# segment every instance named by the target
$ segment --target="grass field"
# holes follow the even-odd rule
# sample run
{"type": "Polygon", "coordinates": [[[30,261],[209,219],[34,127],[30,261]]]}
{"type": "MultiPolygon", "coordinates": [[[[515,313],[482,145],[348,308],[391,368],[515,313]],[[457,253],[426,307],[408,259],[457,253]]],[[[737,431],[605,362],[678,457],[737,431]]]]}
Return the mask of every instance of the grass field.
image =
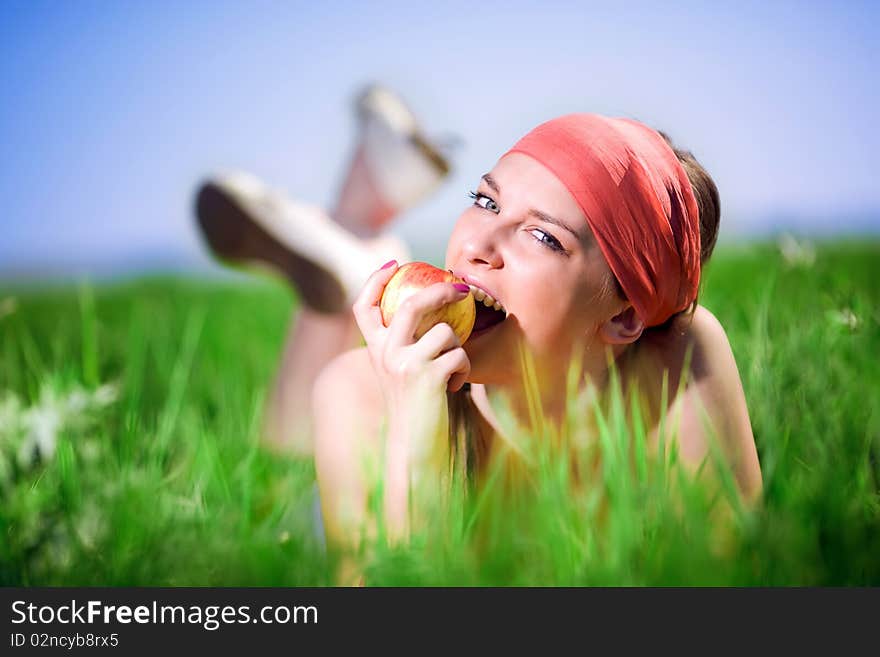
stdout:
{"type": "MultiPolygon", "coordinates": [[[[324,586],[331,583],[326,557],[314,535],[311,514],[312,464],[277,457],[258,448],[261,409],[296,299],[284,286],[261,277],[248,283],[152,278],[101,285],[75,284],[38,289],[0,287],[0,585],[252,585],[324,586]]],[[[880,585],[880,241],[818,245],[814,260],[803,250],[781,252],[777,244],[720,248],[707,272],[701,300],[724,324],[739,364],[766,483],[763,503],[754,511],[715,512],[725,497],[684,477],[667,458],[656,462],[641,451],[639,431],[624,431],[626,408],[608,417],[607,429],[597,440],[605,465],[590,495],[574,500],[562,487],[558,466],[537,456],[537,488],[513,503],[491,494],[473,501],[402,550],[377,548],[367,566],[367,585],[880,585]]]]}

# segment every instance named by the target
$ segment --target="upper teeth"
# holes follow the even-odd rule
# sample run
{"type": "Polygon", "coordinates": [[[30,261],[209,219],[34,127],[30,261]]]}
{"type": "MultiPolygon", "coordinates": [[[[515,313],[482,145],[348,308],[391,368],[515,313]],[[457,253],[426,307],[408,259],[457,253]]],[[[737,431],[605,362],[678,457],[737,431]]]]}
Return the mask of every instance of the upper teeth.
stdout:
{"type": "Polygon", "coordinates": [[[507,315],[506,309],[495,299],[489,294],[483,290],[473,285],[469,284],[470,289],[476,300],[482,302],[487,307],[502,311],[507,315]]]}

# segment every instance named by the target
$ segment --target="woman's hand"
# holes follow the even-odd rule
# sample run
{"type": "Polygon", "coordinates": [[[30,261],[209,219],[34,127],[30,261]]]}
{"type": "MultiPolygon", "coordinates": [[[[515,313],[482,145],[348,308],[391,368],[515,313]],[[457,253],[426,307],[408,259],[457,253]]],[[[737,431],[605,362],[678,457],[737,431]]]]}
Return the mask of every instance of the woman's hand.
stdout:
{"type": "Polygon", "coordinates": [[[365,339],[372,363],[383,389],[390,412],[401,404],[413,399],[414,393],[456,391],[465,383],[470,371],[470,361],[450,325],[443,323],[437,324],[416,341],[414,337],[417,328],[425,315],[449,303],[461,300],[470,291],[466,284],[440,283],[429,286],[406,299],[396,311],[389,327],[383,326],[379,302],[386,285],[397,270],[396,261],[377,271],[369,278],[353,306],[354,316],[365,339]]]}
{"type": "Polygon", "coordinates": [[[466,285],[450,283],[436,283],[407,298],[396,311],[388,327],[383,326],[379,304],[384,288],[397,269],[395,262],[371,275],[353,306],[354,316],[365,339],[371,362],[384,396],[388,421],[388,431],[385,449],[384,515],[389,537],[393,540],[408,535],[410,526],[409,498],[412,491],[417,518],[429,518],[431,497],[441,492],[449,459],[448,423],[446,390],[457,391],[463,386],[470,372],[470,362],[452,328],[446,323],[437,324],[416,341],[415,333],[424,315],[448,303],[462,299],[469,291],[466,285]]]}

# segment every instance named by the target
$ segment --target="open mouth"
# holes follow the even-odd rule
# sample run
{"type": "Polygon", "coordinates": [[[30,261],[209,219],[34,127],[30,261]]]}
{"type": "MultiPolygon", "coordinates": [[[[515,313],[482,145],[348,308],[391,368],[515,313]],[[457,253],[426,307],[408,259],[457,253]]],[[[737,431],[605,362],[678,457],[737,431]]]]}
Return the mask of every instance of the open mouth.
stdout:
{"type": "Polygon", "coordinates": [[[473,328],[471,333],[478,333],[496,325],[504,321],[507,317],[508,313],[501,304],[490,295],[483,290],[473,285],[469,285],[475,299],[476,316],[473,328]]]}

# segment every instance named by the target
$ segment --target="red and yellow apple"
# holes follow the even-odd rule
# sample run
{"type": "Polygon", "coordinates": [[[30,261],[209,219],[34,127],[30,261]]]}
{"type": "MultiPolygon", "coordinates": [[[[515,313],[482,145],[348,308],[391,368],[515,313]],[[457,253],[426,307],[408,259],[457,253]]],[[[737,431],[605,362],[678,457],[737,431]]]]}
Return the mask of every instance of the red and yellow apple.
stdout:
{"type": "MultiPolygon", "coordinates": [[[[423,262],[410,262],[400,267],[386,285],[379,304],[384,326],[389,326],[394,315],[404,301],[417,292],[431,285],[441,282],[461,283],[465,282],[453,274],[423,262]]],[[[470,292],[462,299],[445,305],[425,315],[415,332],[415,340],[419,339],[430,329],[438,323],[444,322],[450,325],[462,345],[466,342],[472,331],[476,315],[474,296],[470,292]]]]}

